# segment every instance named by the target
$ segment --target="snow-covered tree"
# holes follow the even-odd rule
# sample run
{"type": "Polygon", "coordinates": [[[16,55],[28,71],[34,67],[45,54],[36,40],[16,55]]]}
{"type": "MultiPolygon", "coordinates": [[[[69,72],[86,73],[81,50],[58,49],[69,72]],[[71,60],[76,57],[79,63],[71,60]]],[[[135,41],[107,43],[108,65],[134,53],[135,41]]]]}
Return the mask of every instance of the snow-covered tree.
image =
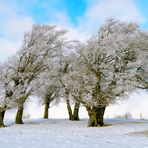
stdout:
{"type": "Polygon", "coordinates": [[[73,51],[72,49],[71,51],[67,53],[63,53],[62,57],[61,55],[60,65],[60,69],[59,78],[61,85],[61,91],[60,89],[62,96],[62,98],[65,98],[67,109],[69,117],[69,120],[79,120],[79,115],[80,101],[73,98],[73,97],[70,93],[70,89],[71,88],[67,87],[67,81],[68,81],[70,80],[66,79],[69,74],[73,71],[74,71],[74,65],[75,61],[77,58],[77,56],[75,52],[76,48],[78,48],[78,47],[80,43],[75,41],[74,46],[70,47],[70,50],[72,47],[73,51]],[[74,108],[73,110],[71,104],[74,104],[74,108]]]}
{"type": "Polygon", "coordinates": [[[137,25],[133,23],[127,23],[116,21],[117,20],[110,19],[101,27],[97,35],[92,37],[87,43],[84,47],[80,48],[79,53],[79,59],[76,65],[76,71],[71,73],[67,78],[66,83],[67,81],[67,87],[71,88],[72,93],[76,96],[77,94],[77,99],[81,101],[81,102],[86,108],[90,117],[89,126],[98,126],[98,123],[101,127],[103,124],[103,118],[105,107],[114,102],[128,95],[135,89],[136,81],[135,75],[137,74],[137,69],[143,62],[143,60],[139,60],[139,55],[141,51],[137,43],[137,39],[139,38],[140,32],[137,25]]]}
{"type": "Polygon", "coordinates": [[[48,118],[48,114],[50,106],[51,103],[56,104],[60,102],[60,96],[61,96],[59,92],[60,92],[61,84],[59,80],[59,70],[57,66],[57,62],[55,61],[51,64],[53,64],[53,68],[49,70],[47,69],[41,74],[38,80],[40,84],[39,83],[40,87],[34,92],[34,96],[35,95],[40,98],[42,103],[45,105],[44,114],[44,118],[48,118]]]}
{"type": "Polygon", "coordinates": [[[3,121],[4,119],[5,111],[8,109],[15,107],[15,105],[14,100],[12,96],[13,96],[13,87],[11,79],[11,74],[12,70],[8,63],[4,63],[6,64],[1,64],[0,67],[0,127],[4,127],[5,126],[3,121]]]}
{"type": "Polygon", "coordinates": [[[38,78],[47,68],[49,69],[51,68],[51,64],[59,53],[65,43],[63,35],[65,34],[65,30],[57,30],[55,26],[41,25],[33,25],[31,32],[26,33],[24,39],[23,43],[20,49],[16,55],[17,56],[13,57],[12,63],[13,67],[13,72],[11,78],[12,81],[13,79],[13,98],[15,98],[15,103],[16,103],[18,107],[18,111],[16,117],[16,122],[17,124],[21,124],[23,123],[22,119],[23,111],[23,105],[26,100],[34,91],[40,87],[40,82],[39,84],[38,78]]]}
{"type": "Polygon", "coordinates": [[[138,57],[137,61],[138,60],[139,62],[137,63],[140,63],[138,67],[137,66],[137,71],[136,78],[137,82],[136,87],[142,89],[148,89],[148,33],[146,32],[141,32],[138,39],[137,40],[137,46],[140,51],[138,57]]]}
{"type": "MultiPolygon", "coordinates": [[[[54,57],[50,63],[50,69],[49,67],[39,76],[37,80],[40,84],[38,85],[40,85],[39,89],[36,90],[35,95],[36,95],[41,98],[42,101],[45,106],[44,114],[44,118],[48,118],[48,110],[50,106],[51,102],[52,103],[56,104],[63,100],[63,98],[67,98],[66,101],[66,102],[70,103],[68,105],[70,108],[71,110],[70,102],[67,97],[67,95],[65,92],[65,87],[62,80],[63,76],[69,71],[69,66],[72,61],[71,54],[73,53],[72,51],[78,43],[78,41],[74,41],[74,40],[72,41],[66,41],[66,44],[64,44],[64,48],[61,47],[61,49],[58,55],[54,57]]],[[[48,61],[50,59],[47,59],[47,63],[48,61]]]]}
{"type": "Polygon", "coordinates": [[[43,25],[33,25],[32,30],[25,34],[23,43],[20,49],[15,56],[11,57],[4,65],[0,65],[0,126],[4,126],[3,120],[4,118],[5,110],[14,107],[18,107],[18,111],[16,117],[16,124],[22,124],[23,107],[25,102],[29,97],[31,95],[36,95],[42,98],[42,100],[45,105],[44,117],[48,119],[48,109],[51,102],[58,101],[62,98],[66,98],[67,107],[70,120],[79,120],[78,113],[81,102],[85,106],[89,116],[89,126],[103,126],[103,118],[106,106],[116,102],[118,100],[124,98],[132,93],[137,87],[139,88],[148,89],[148,66],[147,62],[148,56],[148,33],[140,31],[137,25],[138,24],[121,22],[110,18],[99,30],[98,34],[89,39],[85,44],[80,44],[77,42],[67,41],[64,36],[66,31],[60,30],[55,26],[43,25]],[[74,112],[72,112],[70,102],[75,102],[74,112]]]}

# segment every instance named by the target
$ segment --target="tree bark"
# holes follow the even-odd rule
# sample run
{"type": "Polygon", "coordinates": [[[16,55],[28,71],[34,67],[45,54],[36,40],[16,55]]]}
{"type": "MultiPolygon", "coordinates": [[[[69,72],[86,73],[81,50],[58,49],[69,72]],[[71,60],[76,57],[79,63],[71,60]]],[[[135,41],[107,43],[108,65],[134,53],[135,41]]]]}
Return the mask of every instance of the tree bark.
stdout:
{"type": "Polygon", "coordinates": [[[22,118],[23,116],[23,107],[21,106],[17,108],[19,109],[18,110],[16,115],[15,122],[17,124],[23,124],[22,118]]]}
{"type": "Polygon", "coordinates": [[[89,119],[88,126],[93,127],[94,127],[98,126],[97,117],[97,111],[95,107],[92,108],[92,109],[88,107],[85,109],[88,111],[89,119]]]}
{"type": "Polygon", "coordinates": [[[67,109],[68,110],[69,120],[73,120],[73,116],[71,107],[69,99],[66,99],[67,109]]]}
{"type": "Polygon", "coordinates": [[[47,102],[45,104],[44,117],[44,119],[48,119],[48,114],[49,104],[51,103],[47,102]]]}
{"type": "Polygon", "coordinates": [[[107,106],[103,107],[97,108],[97,120],[98,124],[102,127],[104,124],[104,115],[106,107],[107,106]]]}
{"type": "Polygon", "coordinates": [[[73,118],[72,116],[73,120],[77,121],[75,120],[79,120],[79,114],[80,102],[78,101],[77,100],[74,107],[73,116],[72,114],[73,118]]]}
{"type": "Polygon", "coordinates": [[[86,109],[87,109],[89,117],[89,121],[88,126],[95,127],[99,125],[102,127],[104,124],[104,120],[103,122],[105,109],[107,107],[101,107],[99,108],[95,107],[91,108],[87,107],[86,109]]]}
{"type": "Polygon", "coordinates": [[[0,128],[3,127],[5,127],[4,123],[4,119],[5,111],[0,111],[0,128]]]}

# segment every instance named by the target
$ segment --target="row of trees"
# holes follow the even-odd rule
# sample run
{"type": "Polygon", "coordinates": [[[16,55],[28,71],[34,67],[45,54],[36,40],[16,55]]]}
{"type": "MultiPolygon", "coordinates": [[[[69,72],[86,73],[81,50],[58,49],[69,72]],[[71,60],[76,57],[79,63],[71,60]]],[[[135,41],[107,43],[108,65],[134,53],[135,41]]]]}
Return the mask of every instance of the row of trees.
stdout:
{"type": "Polygon", "coordinates": [[[16,116],[16,124],[23,124],[22,120],[24,103],[28,100],[30,96],[36,96],[41,99],[45,106],[44,118],[48,118],[48,109],[51,102],[60,102],[62,99],[66,101],[70,120],[79,120],[78,114],[80,105],[81,104],[85,107],[88,112],[89,118],[89,126],[103,126],[103,117],[106,107],[111,104],[116,102],[117,100],[125,98],[138,88],[147,89],[148,87],[148,33],[140,30],[136,24],[132,23],[126,23],[111,19],[109,19],[99,30],[96,36],[92,36],[86,43],[81,43],[78,41],[69,41],[66,37],[66,30],[58,30],[56,26],[42,25],[33,25],[32,30],[26,33],[21,47],[13,57],[10,57],[8,61],[0,65],[0,127],[4,126],[4,119],[5,111],[12,108],[18,108],[16,116]],[[70,103],[72,102],[75,104],[74,111],[72,111],[70,103]]]}

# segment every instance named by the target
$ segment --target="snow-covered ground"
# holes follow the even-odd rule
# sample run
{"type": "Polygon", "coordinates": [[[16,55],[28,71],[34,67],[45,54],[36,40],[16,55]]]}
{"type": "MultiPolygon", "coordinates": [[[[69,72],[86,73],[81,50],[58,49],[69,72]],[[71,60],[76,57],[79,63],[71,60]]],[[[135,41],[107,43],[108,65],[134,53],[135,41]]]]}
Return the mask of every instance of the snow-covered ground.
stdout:
{"type": "Polygon", "coordinates": [[[41,119],[35,119],[33,120],[25,120],[25,125],[17,125],[10,121],[6,123],[8,127],[4,128],[0,128],[0,148],[148,148],[148,132],[142,133],[148,129],[148,121],[133,120],[113,119],[108,119],[104,121],[114,125],[102,127],[97,127],[93,128],[87,127],[87,119],[83,119],[80,121],[69,121],[66,119],[51,119],[47,120],[41,119]]]}

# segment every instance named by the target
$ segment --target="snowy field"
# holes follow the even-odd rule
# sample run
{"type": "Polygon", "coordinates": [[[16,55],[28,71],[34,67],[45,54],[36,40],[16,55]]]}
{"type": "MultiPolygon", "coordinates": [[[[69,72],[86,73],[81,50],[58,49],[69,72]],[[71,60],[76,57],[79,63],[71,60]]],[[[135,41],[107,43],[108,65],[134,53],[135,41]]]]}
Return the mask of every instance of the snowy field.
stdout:
{"type": "Polygon", "coordinates": [[[0,148],[148,148],[148,121],[115,119],[109,119],[105,120],[105,122],[113,125],[102,127],[103,128],[97,127],[93,128],[87,127],[87,118],[80,121],[69,121],[66,119],[51,119],[47,120],[41,119],[35,119],[33,120],[25,120],[25,125],[17,125],[11,122],[10,121],[6,123],[8,127],[0,129],[0,148]]]}

